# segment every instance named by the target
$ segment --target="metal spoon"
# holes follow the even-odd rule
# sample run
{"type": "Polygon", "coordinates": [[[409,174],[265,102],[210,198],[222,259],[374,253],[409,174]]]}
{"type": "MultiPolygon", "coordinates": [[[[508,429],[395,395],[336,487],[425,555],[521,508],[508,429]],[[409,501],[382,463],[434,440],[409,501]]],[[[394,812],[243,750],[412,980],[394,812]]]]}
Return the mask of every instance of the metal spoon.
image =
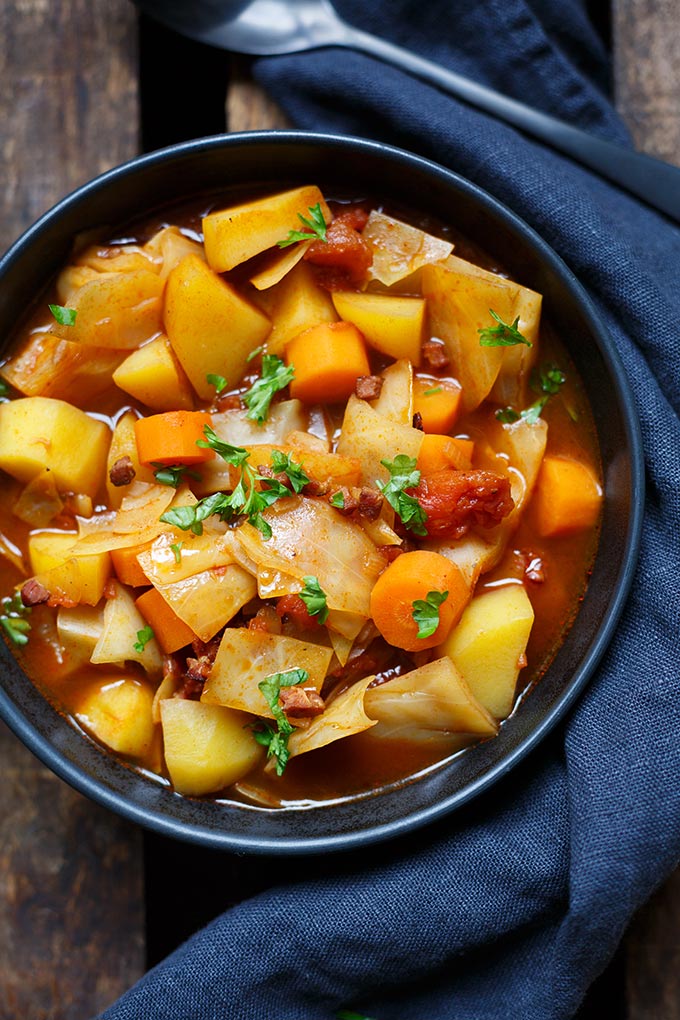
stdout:
{"type": "Polygon", "coordinates": [[[680,168],[597,137],[466,78],[393,44],[351,26],[340,19],[328,0],[135,0],[138,6],[152,17],[180,33],[218,48],[251,55],[277,55],[328,46],[350,47],[397,66],[480,109],[514,125],[616,183],[680,223],[680,168]]]}

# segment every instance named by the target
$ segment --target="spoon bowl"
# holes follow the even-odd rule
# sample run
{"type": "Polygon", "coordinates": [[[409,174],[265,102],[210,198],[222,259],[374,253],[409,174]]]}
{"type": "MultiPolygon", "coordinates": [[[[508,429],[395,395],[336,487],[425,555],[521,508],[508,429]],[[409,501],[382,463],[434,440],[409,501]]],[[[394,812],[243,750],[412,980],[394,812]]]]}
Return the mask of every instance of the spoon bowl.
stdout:
{"type": "Polygon", "coordinates": [[[597,137],[473,81],[387,41],[349,25],[340,18],[328,0],[191,0],[134,0],[141,10],[178,33],[218,48],[255,56],[273,56],[331,46],[349,47],[398,67],[467,103],[508,122],[593,170],[680,222],[680,168],[597,137]]]}

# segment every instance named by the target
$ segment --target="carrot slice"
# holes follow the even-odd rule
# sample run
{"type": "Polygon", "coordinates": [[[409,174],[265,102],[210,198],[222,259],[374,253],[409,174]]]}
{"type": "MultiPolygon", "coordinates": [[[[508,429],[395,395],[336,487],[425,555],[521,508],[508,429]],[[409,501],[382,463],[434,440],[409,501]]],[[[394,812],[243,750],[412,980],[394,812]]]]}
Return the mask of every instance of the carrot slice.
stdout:
{"type": "Polygon", "coordinates": [[[112,563],[116,574],[121,583],[136,587],[150,586],[151,583],[139,564],[137,560],[137,555],[151,547],[151,541],[132,546],[111,550],[110,554],[112,563]]]}
{"type": "Polygon", "coordinates": [[[593,527],[598,519],[603,495],[601,486],[592,469],[583,462],[559,456],[545,456],[537,478],[532,504],[532,512],[538,532],[545,537],[562,535],[593,527]]]}
{"type": "Polygon", "coordinates": [[[296,335],[286,346],[285,355],[287,364],[294,366],[295,376],[290,385],[290,395],[307,403],[334,403],[348,399],[355,389],[357,376],[370,375],[370,368],[363,335],[352,323],[340,321],[313,326],[296,335]]]}
{"type": "Polygon", "coordinates": [[[446,434],[452,429],[458,414],[461,402],[462,391],[461,387],[450,381],[419,377],[415,377],[413,386],[414,412],[421,414],[424,433],[446,434]]]}
{"type": "Polygon", "coordinates": [[[471,459],[474,446],[473,440],[437,434],[425,434],[420,449],[417,460],[417,469],[424,475],[447,469],[469,470],[471,466],[471,459]]]}
{"type": "Polygon", "coordinates": [[[140,613],[151,627],[155,637],[164,653],[170,654],[191,643],[196,637],[194,631],[182,620],[176,614],[155,588],[151,588],[137,599],[135,603],[140,613]]]}
{"type": "Polygon", "coordinates": [[[138,453],[140,463],[147,465],[157,463],[168,465],[201,463],[214,458],[214,451],[196,446],[198,439],[204,439],[204,426],[212,424],[211,414],[204,411],[177,410],[147,417],[136,420],[134,424],[138,453]]]}
{"type": "Polygon", "coordinates": [[[415,651],[430,648],[444,641],[452,627],[459,619],[469,599],[470,590],[458,566],[438,553],[425,550],[416,550],[400,554],[378,578],[371,595],[371,615],[377,628],[388,643],[409,651],[415,651]],[[439,624],[429,637],[418,638],[419,627],[413,615],[415,601],[427,599],[429,592],[449,593],[439,607],[439,624]]]}

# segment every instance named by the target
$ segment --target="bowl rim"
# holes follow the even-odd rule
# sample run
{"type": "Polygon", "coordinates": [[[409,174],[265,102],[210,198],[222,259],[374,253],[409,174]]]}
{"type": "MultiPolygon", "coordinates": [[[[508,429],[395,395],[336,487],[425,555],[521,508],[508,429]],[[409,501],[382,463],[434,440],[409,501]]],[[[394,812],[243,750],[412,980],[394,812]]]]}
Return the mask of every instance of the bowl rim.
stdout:
{"type": "Polygon", "coordinates": [[[540,743],[570,711],[593,674],[615,632],[632,584],[641,540],[644,511],[645,476],[641,430],[630,384],[616,347],[591,297],[565,262],[539,234],[505,204],[457,172],[408,150],[360,137],[330,133],[274,129],[214,135],[178,143],[133,158],[110,169],[71,191],[24,231],[0,260],[0,279],[47,227],[95,193],[119,185],[139,170],[218,149],[263,143],[276,145],[321,146],[332,149],[358,149],[425,172],[470,194],[479,205],[524,237],[539,259],[560,279],[595,337],[619,406],[627,408],[622,420],[630,455],[630,510],[624,537],[621,565],[606,613],[570,682],[540,720],[501,760],[453,793],[403,816],[340,834],[302,837],[240,835],[194,823],[176,820],[160,811],[137,804],[73,762],[33,724],[0,685],[0,715],[15,734],[47,767],[79,792],[121,816],[164,836],[225,851],[297,855],[353,849],[393,838],[436,821],[462,807],[505,776],[540,743]]]}

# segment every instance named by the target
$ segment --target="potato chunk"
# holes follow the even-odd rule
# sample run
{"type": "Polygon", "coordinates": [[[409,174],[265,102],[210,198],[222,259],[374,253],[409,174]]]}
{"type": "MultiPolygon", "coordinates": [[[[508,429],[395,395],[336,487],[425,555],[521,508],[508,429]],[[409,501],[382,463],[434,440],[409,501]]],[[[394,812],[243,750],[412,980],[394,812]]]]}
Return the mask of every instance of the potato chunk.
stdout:
{"type": "Polygon", "coordinates": [[[209,373],[224,375],[228,388],[237,385],[245,373],[248,355],[264,341],[270,330],[269,319],[196,256],[191,253],[180,262],[168,277],[164,313],[166,331],[175,354],[197,393],[207,401],[214,396],[214,386],[205,379],[209,373]]]}
{"type": "Polygon", "coordinates": [[[460,620],[439,650],[448,655],[469,685],[477,700],[497,719],[507,718],[512,708],[519,671],[525,662],[525,652],[534,617],[532,605],[523,587],[519,585],[509,585],[489,590],[475,597],[464,612],[460,620]]]}
{"type": "Polygon", "coordinates": [[[336,310],[343,320],[354,324],[373,348],[395,359],[407,358],[416,366],[420,365],[425,317],[425,302],[423,298],[397,296],[373,293],[364,293],[337,291],[331,296],[336,310]]]}
{"type": "Polygon", "coordinates": [[[154,410],[160,412],[179,409],[192,410],[194,405],[192,389],[184,372],[178,362],[166,337],[160,336],[132,353],[113,371],[113,380],[117,386],[154,410]]]}
{"type": "Polygon", "coordinates": [[[153,693],[149,685],[136,677],[111,675],[91,688],[82,699],[75,712],[76,719],[99,740],[118,753],[135,758],[143,758],[152,747],[155,731],[151,713],[153,698],[153,693]]]}
{"type": "Polygon", "coordinates": [[[95,496],[103,479],[104,469],[111,432],[105,424],[88,416],[85,412],[61,400],[37,396],[17,399],[0,405],[0,467],[16,478],[26,483],[46,468],[53,472],[57,486],[62,491],[70,491],[95,496]]]}
{"type": "Polygon", "coordinates": [[[203,219],[204,244],[209,265],[218,273],[228,271],[251,257],[276,245],[278,241],[286,238],[291,230],[301,230],[302,226],[299,215],[309,219],[311,207],[319,203],[326,222],[330,222],[331,214],[319,188],[310,185],[241,204],[233,207],[211,213],[203,219]]]}
{"type": "Polygon", "coordinates": [[[160,707],[166,764],[174,787],[181,794],[197,796],[215,792],[237,781],[253,769],[263,756],[265,750],[255,740],[247,725],[252,716],[220,706],[182,699],[167,698],[160,702],[160,707]]]}

